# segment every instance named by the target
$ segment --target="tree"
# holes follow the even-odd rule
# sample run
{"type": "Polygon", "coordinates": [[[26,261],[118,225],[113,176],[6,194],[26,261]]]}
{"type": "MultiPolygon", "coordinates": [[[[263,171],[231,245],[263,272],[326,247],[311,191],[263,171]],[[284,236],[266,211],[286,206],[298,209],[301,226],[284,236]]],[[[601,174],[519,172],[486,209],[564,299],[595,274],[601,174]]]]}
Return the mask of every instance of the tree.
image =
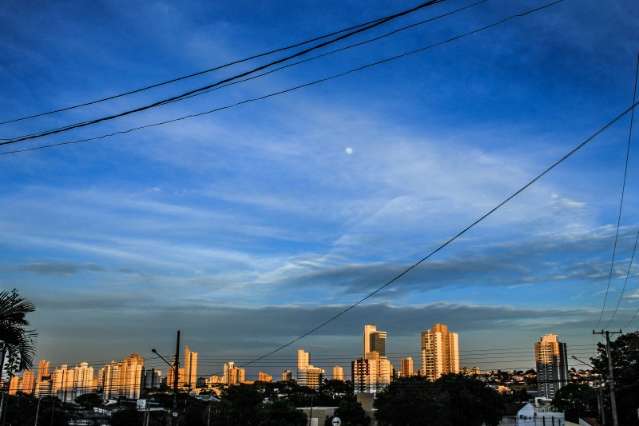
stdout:
{"type": "Polygon", "coordinates": [[[318,405],[335,405],[345,398],[349,398],[353,396],[354,391],[352,382],[339,380],[326,380],[320,384],[319,392],[318,405]]]}
{"type": "MultiPolygon", "coordinates": [[[[638,425],[637,414],[639,396],[639,332],[634,332],[621,335],[615,340],[611,342],[611,350],[615,382],[617,410],[619,417],[619,423],[623,425],[638,425]]],[[[591,359],[595,372],[607,380],[609,376],[608,369],[608,359],[604,344],[599,344],[597,356],[591,359]]],[[[609,398],[604,398],[608,420],[611,416],[609,398]]]]}
{"type": "Polygon", "coordinates": [[[144,413],[138,411],[132,407],[127,407],[127,408],[113,412],[111,418],[111,426],[137,426],[141,425],[144,418],[144,413]]]}
{"type": "Polygon", "coordinates": [[[21,297],[15,289],[11,291],[0,291],[0,336],[1,352],[0,356],[1,366],[5,365],[4,361],[7,360],[7,368],[10,375],[18,371],[32,368],[35,352],[34,339],[36,335],[34,331],[27,329],[29,324],[26,318],[27,314],[35,311],[35,306],[27,300],[21,297]]]}
{"type": "Polygon", "coordinates": [[[356,399],[357,398],[350,396],[352,397],[345,398],[340,402],[338,407],[335,412],[335,415],[326,419],[325,426],[331,426],[333,417],[339,417],[343,426],[369,426],[371,421],[370,416],[369,418],[361,405],[356,399]]]}
{"type": "Polygon", "coordinates": [[[279,400],[268,404],[264,404],[260,414],[259,426],[305,426],[307,422],[307,416],[301,411],[296,409],[296,408],[291,402],[283,400],[279,400]]]}
{"type": "Polygon", "coordinates": [[[78,404],[87,409],[91,409],[95,407],[99,407],[103,403],[102,399],[99,394],[93,393],[86,393],[78,396],[75,400],[78,404]]]}
{"type": "Polygon", "coordinates": [[[213,424],[229,426],[252,425],[258,424],[259,418],[259,411],[261,407],[262,397],[255,387],[250,385],[241,384],[239,385],[231,386],[224,390],[220,402],[216,404],[215,417],[213,424]]]}
{"type": "Polygon", "coordinates": [[[570,383],[559,390],[553,399],[552,404],[557,410],[565,412],[570,410],[578,415],[576,416],[589,415],[596,415],[597,401],[595,390],[587,384],[582,384],[570,383]]]}
{"type": "Polygon", "coordinates": [[[404,425],[408,426],[427,425],[450,426],[462,425],[469,426],[480,426],[484,423],[488,426],[495,426],[500,422],[503,411],[503,400],[499,394],[479,380],[461,375],[446,375],[434,382],[430,382],[421,377],[403,378],[394,382],[378,395],[375,405],[377,409],[376,417],[380,425],[389,426],[395,426],[404,425]]]}
{"type": "Polygon", "coordinates": [[[377,409],[376,418],[380,426],[397,426],[401,425],[410,426],[418,426],[436,424],[436,419],[443,418],[444,403],[433,389],[433,384],[422,377],[410,377],[408,378],[401,378],[391,383],[386,389],[379,393],[374,404],[377,409]],[[429,422],[429,418],[434,421],[429,422]]]}

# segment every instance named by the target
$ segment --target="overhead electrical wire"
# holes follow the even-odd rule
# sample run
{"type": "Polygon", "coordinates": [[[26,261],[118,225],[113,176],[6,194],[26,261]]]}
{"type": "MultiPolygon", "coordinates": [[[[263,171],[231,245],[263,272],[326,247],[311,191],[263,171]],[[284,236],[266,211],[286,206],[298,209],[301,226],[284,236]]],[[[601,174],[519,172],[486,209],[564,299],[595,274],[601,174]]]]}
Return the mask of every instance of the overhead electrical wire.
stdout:
{"type": "MultiPolygon", "coordinates": [[[[620,293],[614,310],[607,324],[606,329],[612,323],[618,311],[624,296],[631,273],[634,259],[639,241],[639,232],[638,230],[635,240],[631,257],[622,289],[620,293]]],[[[624,174],[624,188],[627,174],[631,142],[633,135],[634,111],[630,112],[630,120],[628,134],[626,156],[626,166],[624,174]]],[[[632,101],[635,102],[637,98],[637,91],[639,80],[639,53],[636,60],[635,76],[632,101]]],[[[611,274],[609,277],[608,285],[604,301],[604,309],[605,307],[605,299],[607,296],[610,285],[611,274]]],[[[619,221],[617,227],[617,235],[619,231],[619,221]]],[[[621,215],[621,205],[619,214],[621,215]]],[[[621,199],[623,203],[623,194],[621,199]]]]}
{"type": "MultiPolygon", "coordinates": [[[[189,99],[196,96],[210,93],[213,91],[261,78],[268,75],[306,63],[354,48],[363,46],[397,34],[407,30],[416,28],[420,26],[458,13],[487,2],[489,0],[480,0],[475,2],[432,17],[399,27],[390,31],[375,37],[354,43],[317,55],[313,56],[275,68],[271,70],[252,76],[226,83],[191,95],[185,96],[176,100],[164,102],[162,106],[171,104],[175,102],[189,99]]],[[[0,141],[10,141],[12,138],[0,138],[0,141]]],[[[68,109],[91,104],[89,103],[67,108],[68,109]]],[[[38,114],[44,115],[49,113],[38,114]]],[[[0,125],[4,123],[0,122],[0,125]]]]}
{"type": "Polygon", "coordinates": [[[635,102],[606,123],[585,139],[522,186],[492,208],[431,251],[423,257],[412,264],[383,284],[360,299],[301,335],[296,337],[268,352],[258,357],[246,365],[249,365],[258,362],[286,348],[312,334],[356,307],[377,294],[403,277],[465,234],[520,194],[562,163],[591,142],[627,114],[635,109],[638,103],[635,102]]]}
{"type": "MultiPolygon", "coordinates": [[[[416,28],[425,24],[433,22],[450,16],[487,2],[489,0],[481,0],[468,4],[441,14],[408,24],[394,29],[390,31],[371,38],[354,43],[329,51],[293,62],[253,76],[238,80],[233,81],[226,84],[209,89],[199,93],[181,98],[178,100],[185,100],[197,95],[206,94],[216,90],[253,80],[287,69],[325,57],[369,44],[397,34],[407,30],[416,28]]],[[[170,104],[172,102],[168,102],[162,105],[170,104]]]]}
{"type": "MultiPolygon", "coordinates": [[[[634,111],[632,111],[630,115],[630,125],[626,148],[623,178],[620,194],[618,212],[613,245],[606,289],[604,294],[602,306],[596,328],[599,328],[606,310],[607,301],[611,284],[614,271],[617,250],[624,203],[628,172],[629,168],[629,164],[634,116],[634,111]]],[[[638,59],[633,92],[633,104],[636,100],[637,88],[637,78],[639,78],[639,61],[638,59]]],[[[610,320],[614,319],[614,314],[610,320]]]]}
{"type": "MultiPolygon", "coordinates": [[[[634,260],[636,255],[637,249],[639,242],[639,231],[637,231],[630,259],[624,280],[624,282],[621,294],[617,301],[614,311],[606,326],[607,329],[614,319],[617,313],[619,308],[629,281],[631,277],[634,260]]],[[[632,322],[632,318],[631,320],[626,327],[632,322]]]]}
{"type": "Polygon", "coordinates": [[[249,75],[290,60],[304,55],[315,50],[320,49],[372,29],[396,19],[410,14],[430,6],[444,2],[445,0],[428,0],[413,7],[380,19],[372,23],[342,34],[330,39],[280,58],[210,84],[194,89],[189,90],[183,93],[121,112],[71,124],[56,128],[40,131],[25,135],[16,137],[4,142],[19,142],[61,133],[115,119],[151,109],[162,105],[168,102],[173,102],[180,99],[249,75]]]}
{"type": "MultiPolygon", "coordinates": [[[[223,64],[214,66],[209,68],[148,85],[101,98],[43,112],[2,121],[0,121],[0,125],[13,123],[75,109],[96,104],[115,99],[142,92],[155,88],[167,85],[199,76],[253,60],[268,56],[296,48],[327,38],[377,22],[386,17],[381,17],[344,28],[285,46],[269,50],[223,64]]],[[[5,140],[11,138],[0,138],[5,140]]]]}
{"type": "MultiPolygon", "coordinates": [[[[205,111],[186,115],[175,118],[152,123],[91,137],[58,142],[2,152],[0,156],[11,155],[56,147],[90,142],[137,131],[214,113],[225,110],[292,92],[339,78],[383,64],[420,53],[461,39],[498,26],[517,18],[526,16],[540,11],[561,3],[566,0],[555,0],[541,6],[508,16],[490,24],[456,35],[445,40],[407,51],[353,68],[345,71],[312,81],[257,97],[245,99],[237,102],[205,111]]],[[[0,142],[0,146],[15,144],[17,141],[0,142]]]]}

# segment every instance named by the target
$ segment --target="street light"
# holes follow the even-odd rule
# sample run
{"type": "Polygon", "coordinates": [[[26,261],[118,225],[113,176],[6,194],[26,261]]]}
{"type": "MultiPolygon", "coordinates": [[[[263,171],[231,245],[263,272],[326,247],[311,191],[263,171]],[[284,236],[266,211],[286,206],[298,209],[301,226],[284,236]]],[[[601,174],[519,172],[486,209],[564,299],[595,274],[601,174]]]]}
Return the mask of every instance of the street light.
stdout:
{"type": "Polygon", "coordinates": [[[172,419],[172,423],[175,425],[177,421],[178,412],[177,411],[177,380],[178,372],[177,365],[172,364],[162,355],[154,348],[150,350],[159,357],[163,361],[173,370],[174,380],[173,392],[172,411],[171,415],[172,419]]]}

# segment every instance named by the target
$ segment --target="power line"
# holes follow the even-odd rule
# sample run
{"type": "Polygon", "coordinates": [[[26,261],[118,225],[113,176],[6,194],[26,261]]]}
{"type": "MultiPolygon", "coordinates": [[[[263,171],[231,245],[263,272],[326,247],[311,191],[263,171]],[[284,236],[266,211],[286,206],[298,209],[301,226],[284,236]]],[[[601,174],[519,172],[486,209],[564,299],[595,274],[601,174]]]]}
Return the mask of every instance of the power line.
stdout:
{"type": "MultiPolygon", "coordinates": [[[[237,84],[257,79],[277,72],[322,58],[354,48],[369,44],[397,34],[404,31],[415,28],[420,26],[458,13],[479,5],[489,0],[480,0],[475,2],[441,14],[403,26],[397,28],[390,31],[371,38],[354,43],[329,51],[294,62],[286,64],[282,66],[257,75],[238,80],[206,90],[200,93],[183,97],[179,100],[185,100],[197,95],[210,93],[210,92],[237,84]]],[[[171,103],[167,102],[165,105],[171,103]]]]}
{"type": "Polygon", "coordinates": [[[157,107],[169,102],[173,102],[223,84],[246,76],[270,67],[304,55],[310,52],[338,42],[374,28],[396,19],[410,14],[422,9],[442,2],[447,0],[428,0],[413,7],[383,18],[370,24],[339,35],[335,37],[286,56],[235,75],[201,87],[187,91],[181,94],[118,113],[71,124],[57,128],[42,131],[13,138],[9,141],[2,142],[5,144],[11,142],[19,142],[39,138],[72,130],[130,115],[157,107]]]}
{"type": "Polygon", "coordinates": [[[278,352],[312,334],[356,307],[377,294],[400,279],[404,276],[455,241],[527,189],[559,165],[569,158],[588,144],[636,107],[639,102],[636,102],[617,115],[572,149],[518,189],[492,208],[454,235],[431,251],[426,255],[411,265],[382,285],[351,305],[299,336],[294,338],[270,351],[258,357],[247,364],[250,365],[278,352]]]}
{"type": "MultiPolygon", "coordinates": [[[[256,59],[285,51],[299,47],[352,30],[380,21],[385,18],[382,17],[344,28],[299,42],[294,43],[286,46],[273,49],[229,62],[221,65],[217,65],[209,68],[156,83],[151,84],[138,88],[97,99],[52,110],[2,121],[0,121],[0,125],[12,123],[62,112],[84,107],[138,93],[177,82],[216,71],[256,59]]],[[[8,140],[11,138],[0,138],[0,140],[8,140]]]]}
{"type": "MultiPolygon", "coordinates": [[[[241,101],[201,112],[186,115],[175,118],[112,132],[92,137],[65,141],[2,152],[0,156],[11,155],[56,147],[90,142],[133,132],[210,114],[289,93],[305,88],[343,77],[358,72],[426,51],[490,29],[520,17],[526,16],[548,8],[563,2],[565,0],[555,0],[541,6],[508,16],[490,24],[459,34],[442,41],[404,52],[356,67],[345,71],[285,89],[257,97],[245,99],[241,101]]],[[[16,143],[12,141],[0,142],[0,146],[16,143]]]]}
{"type": "MultiPolygon", "coordinates": [[[[163,103],[164,106],[178,101],[186,100],[199,95],[207,94],[220,89],[261,78],[268,75],[322,58],[354,48],[363,46],[397,34],[407,30],[416,28],[420,26],[458,13],[487,2],[489,0],[480,0],[475,2],[426,19],[402,26],[377,36],[341,47],[327,52],[284,65],[262,73],[241,79],[232,81],[197,93],[182,97],[176,100],[163,103]]],[[[10,141],[12,138],[0,138],[0,141],[10,141]]],[[[0,122],[0,125],[4,123],[0,122]]]]}
{"type": "MultiPolygon", "coordinates": [[[[612,315],[607,324],[610,325],[617,313],[624,296],[631,273],[634,259],[639,241],[639,230],[636,235],[635,241],[632,253],[627,272],[621,292],[618,298],[616,306],[612,315]]],[[[628,160],[633,132],[634,114],[634,110],[630,115],[630,120],[627,143],[626,164],[626,171],[628,166],[628,160]]],[[[635,102],[637,97],[637,90],[639,79],[639,54],[638,54],[636,63],[635,78],[633,92],[633,102],[635,102]]],[[[624,187],[626,177],[624,173],[624,187]]],[[[617,233],[619,228],[619,223],[617,226],[617,233]]],[[[610,282],[609,281],[608,287],[609,289],[610,282]]]]}
{"type": "MultiPolygon", "coordinates": [[[[629,164],[634,116],[634,111],[632,111],[630,115],[630,124],[628,137],[626,147],[625,161],[622,186],[621,189],[615,235],[606,289],[604,296],[600,316],[596,328],[598,328],[601,323],[605,310],[612,279],[613,272],[614,268],[619,237],[619,232],[621,223],[622,215],[629,164]]],[[[638,57],[633,93],[633,104],[636,100],[637,86],[637,80],[639,77],[639,59],[638,57]]],[[[610,320],[611,322],[618,310],[616,309],[610,320]]],[[[620,297],[619,302],[621,301],[622,294],[620,297]]]]}
{"type": "MultiPolygon", "coordinates": [[[[621,294],[617,301],[617,303],[613,314],[607,324],[608,327],[611,324],[617,313],[624,295],[628,283],[631,276],[632,270],[633,265],[636,254],[639,241],[639,231],[637,231],[634,244],[632,251],[631,257],[629,262],[621,294]]],[[[631,319],[626,327],[628,327],[632,321],[631,319]]]]}

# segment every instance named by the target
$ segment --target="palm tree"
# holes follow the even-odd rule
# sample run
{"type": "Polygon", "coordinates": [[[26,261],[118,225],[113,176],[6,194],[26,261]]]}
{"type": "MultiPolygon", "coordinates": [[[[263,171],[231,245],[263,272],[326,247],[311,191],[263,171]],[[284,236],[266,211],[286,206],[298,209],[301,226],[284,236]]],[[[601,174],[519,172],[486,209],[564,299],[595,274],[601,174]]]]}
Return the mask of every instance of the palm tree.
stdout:
{"type": "Polygon", "coordinates": [[[5,363],[5,356],[8,361],[7,366],[10,374],[19,371],[32,368],[35,354],[35,350],[34,339],[37,333],[26,328],[29,324],[26,318],[27,314],[35,311],[35,306],[29,301],[20,296],[15,289],[11,291],[7,290],[0,291],[0,348],[1,352],[0,357],[0,376],[1,378],[5,363]]]}

